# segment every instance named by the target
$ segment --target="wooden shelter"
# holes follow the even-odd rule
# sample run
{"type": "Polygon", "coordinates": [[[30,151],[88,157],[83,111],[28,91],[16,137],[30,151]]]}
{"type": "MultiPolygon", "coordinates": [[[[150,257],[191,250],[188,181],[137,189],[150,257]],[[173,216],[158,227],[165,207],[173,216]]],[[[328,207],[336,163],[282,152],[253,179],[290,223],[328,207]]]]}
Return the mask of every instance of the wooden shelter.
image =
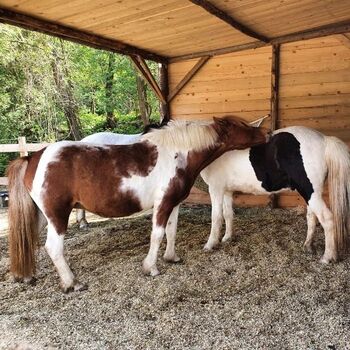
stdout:
{"type": "MultiPolygon", "coordinates": [[[[0,0],[0,22],[7,23],[42,32],[98,48],[129,55],[161,102],[164,118],[205,119],[230,113],[251,120],[270,112],[272,116],[270,124],[272,129],[292,125],[305,125],[350,142],[350,0],[240,0],[159,0],[107,0],[103,1],[89,0],[0,0]],[[161,62],[161,80],[159,85],[147,67],[145,59],[161,62]]],[[[234,199],[241,205],[268,204],[269,198],[238,194],[234,199]]],[[[297,195],[282,195],[277,199],[280,206],[292,206],[303,203],[297,195]]]]}

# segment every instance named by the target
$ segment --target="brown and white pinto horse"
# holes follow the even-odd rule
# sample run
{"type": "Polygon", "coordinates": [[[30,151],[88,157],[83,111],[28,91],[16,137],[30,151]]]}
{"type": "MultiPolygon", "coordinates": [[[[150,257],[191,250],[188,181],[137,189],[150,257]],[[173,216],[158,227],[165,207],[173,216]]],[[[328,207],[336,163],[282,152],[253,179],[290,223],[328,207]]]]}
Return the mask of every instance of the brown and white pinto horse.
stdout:
{"type": "Polygon", "coordinates": [[[178,261],[174,248],[176,229],[176,223],[170,217],[177,218],[177,213],[180,202],[186,198],[199,172],[210,163],[229,150],[240,149],[266,142],[267,131],[253,127],[234,117],[225,117],[208,123],[170,122],[167,126],[153,130],[142,136],[140,142],[128,145],[102,145],[63,141],[53,144],[31,156],[19,158],[10,164],[8,171],[10,196],[9,211],[11,272],[17,280],[30,281],[35,273],[35,250],[38,240],[38,233],[47,225],[48,229],[45,247],[59,274],[63,291],[80,290],[85,287],[76,280],[64,257],[63,241],[67,228],[70,212],[75,207],[85,208],[91,212],[107,217],[121,217],[153,207],[152,232],[149,252],[143,263],[144,272],[153,276],[159,273],[156,264],[158,250],[165,231],[169,242],[164,257],[168,261],[178,261]]]}

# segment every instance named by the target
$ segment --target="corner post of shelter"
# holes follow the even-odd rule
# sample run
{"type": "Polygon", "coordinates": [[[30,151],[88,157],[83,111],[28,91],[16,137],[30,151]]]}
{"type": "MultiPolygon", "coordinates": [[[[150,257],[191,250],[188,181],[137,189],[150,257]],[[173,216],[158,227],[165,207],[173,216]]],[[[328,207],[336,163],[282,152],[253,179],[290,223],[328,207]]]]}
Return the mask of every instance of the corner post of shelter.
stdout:
{"type": "Polygon", "coordinates": [[[166,122],[170,120],[170,111],[168,99],[169,91],[169,83],[168,68],[168,64],[166,63],[161,63],[159,68],[160,80],[160,88],[163,95],[165,99],[165,103],[161,102],[161,120],[162,122],[166,122]]]}
{"type": "MultiPolygon", "coordinates": [[[[273,44],[272,47],[272,51],[271,74],[271,114],[271,132],[277,129],[278,120],[279,116],[279,88],[280,66],[280,44],[273,44]]],[[[270,200],[269,204],[270,208],[276,208],[278,204],[277,201],[277,195],[274,194],[270,195],[270,200]]]]}

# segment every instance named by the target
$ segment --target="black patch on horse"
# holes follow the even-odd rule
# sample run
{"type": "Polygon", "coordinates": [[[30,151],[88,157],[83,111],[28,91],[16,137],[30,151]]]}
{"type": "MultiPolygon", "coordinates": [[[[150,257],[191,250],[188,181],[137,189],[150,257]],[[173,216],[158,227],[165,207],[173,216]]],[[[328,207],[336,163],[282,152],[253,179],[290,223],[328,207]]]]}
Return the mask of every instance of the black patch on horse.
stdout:
{"type": "Polygon", "coordinates": [[[262,182],[262,186],[266,191],[271,192],[280,190],[284,188],[289,188],[293,190],[297,190],[307,203],[314,191],[311,183],[306,173],[300,151],[300,144],[296,138],[290,133],[284,131],[273,136],[268,143],[251,147],[249,158],[255,172],[257,179],[262,182]]]}

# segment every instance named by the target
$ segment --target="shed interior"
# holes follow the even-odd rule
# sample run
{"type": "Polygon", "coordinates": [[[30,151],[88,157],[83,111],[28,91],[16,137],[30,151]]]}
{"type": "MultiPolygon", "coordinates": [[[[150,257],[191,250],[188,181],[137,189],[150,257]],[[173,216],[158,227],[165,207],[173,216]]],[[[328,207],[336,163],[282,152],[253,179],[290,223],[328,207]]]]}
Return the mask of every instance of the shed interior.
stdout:
{"type": "MultiPolygon", "coordinates": [[[[274,0],[270,1],[254,0],[165,0],[161,1],[145,0],[106,0],[102,1],[66,0],[0,0],[0,22],[7,23],[42,32],[95,47],[129,55],[162,103],[163,117],[192,120],[232,114],[251,121],[271,112],[272,118],[264,123],[273,129],[293,125],[302,125],[314,128],[325,134],[339,137],[350,145],[350,4],[348,0],[274,0]],[[161,80],[159,85],[148,72],[145,58],[161,62],[161,80]]],[[[265,205],[271,200],[265,196],[235,195],[234,199],[238,205],[265,205]]],[[[302,199],[294,194],[278,195],[278,205],[286,207],[304,204],[302,199]]]]}

